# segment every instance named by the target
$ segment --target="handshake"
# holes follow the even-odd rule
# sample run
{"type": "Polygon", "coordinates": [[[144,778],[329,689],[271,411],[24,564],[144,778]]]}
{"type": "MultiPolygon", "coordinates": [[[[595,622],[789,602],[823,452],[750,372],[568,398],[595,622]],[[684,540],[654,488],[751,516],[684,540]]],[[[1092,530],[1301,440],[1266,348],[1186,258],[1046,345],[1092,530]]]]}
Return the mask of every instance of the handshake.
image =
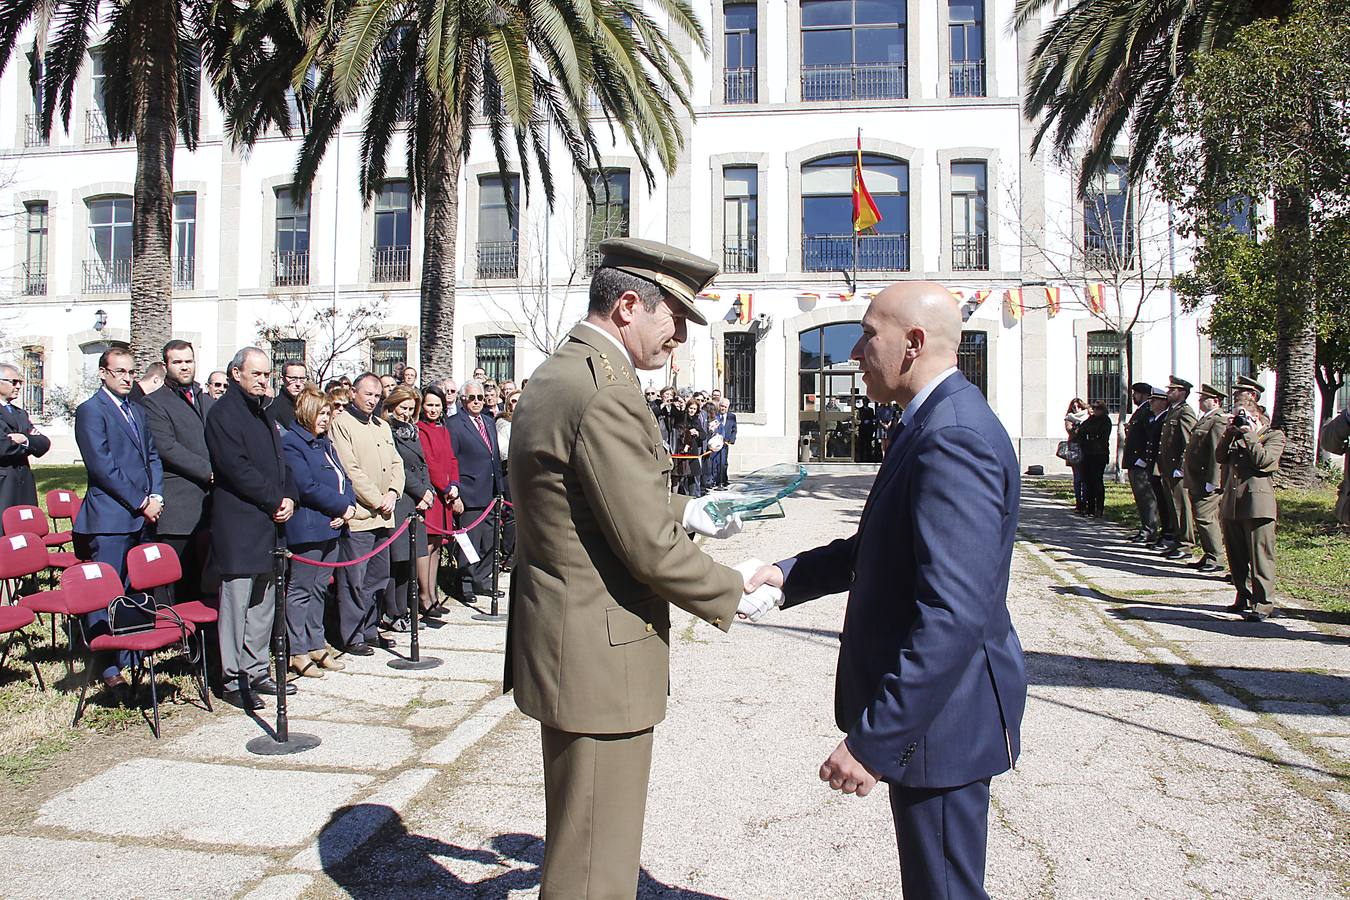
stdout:
{"type": "MultiPolygon", "coordinates": [[[[737,611],[739,618],[757,621],[771,609],[782,606],[784,598],[781,588],[784,580],[783,572],[776,566],[751,558],[734,567],[745,582],[744,592],[737,611]]],[[[685,530],[718,539],[730,537],[740,532],[743,526],[741,515],[736,513],[726,517],[722,523],[716,522],[706,508],[710,502],[719,499],[719,494],[715,492],[702,498],[691,500],[686,506],[681,524],[685,530]]]]}

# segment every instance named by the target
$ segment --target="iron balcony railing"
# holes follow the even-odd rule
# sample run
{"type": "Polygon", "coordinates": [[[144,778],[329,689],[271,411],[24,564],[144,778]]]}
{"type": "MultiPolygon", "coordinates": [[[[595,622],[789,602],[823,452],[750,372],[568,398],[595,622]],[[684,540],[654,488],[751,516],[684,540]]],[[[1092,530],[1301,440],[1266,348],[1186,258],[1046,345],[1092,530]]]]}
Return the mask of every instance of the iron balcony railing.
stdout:
{"type": "Polygon", "coordinates": [[[97,259],[85,260],[83,266],[83,293],[105,294],[118,293],[129,293],[131,288],[131,280],[132,260],[128,258],[107,260],[97,259]]]}
{"type": "Polygon", "coordinates": [[[757,235],[741,235],[729,238],[724,242],[723,270],[728,273],[754,273],[758,272],[757,259],[757,235]]]}
{"type": "Polygon", "coordinates": [[[411,276],[411,248],[407,246],[393,246],[391,247],[374,247],[372,253],[371,283],[408,282],[411,276]]]}
{"type": "Polygon", "coordinates": [[[41,265],[24,264],[21,280],[21,290],[24,295],[35,296],[45,295],[48,291],[48,281],[46,267],[41,265]]]}
{"type": "MultiPolygon", "coordinates": [[[[857,269],[861,271],[909,271],[909,234],[894,234],[863,235],[858,238],[857,269]]],[[[854,267],[853,235],[809,234],[804,237],[802,263],[803,271],[818,272],[849,271],[854,267]]]]}
{"type": "Polygon", "coordinates": [[[807,101],[895,99],[907,98],[907,65],[886,63],[853,65],[803,65],[802,70],[802,100],[807,101]]]}
{"type": "Polygon", "coordinates": [[[518,277],[518,256],[519,246],[516,240],[507,241],[481,241],[477,243],[477,272],[479,278],[489,279],[493,278],[501,279],[518,277]]]}
{"type": "Polygon", "coordinates": [[[955,97],[984,97],[986,93],[985,84],[985,60],[969,60],[959,61],[953,60],[950,64],[950,96],[955,97]]]}
{"type": "Polygon", "coordinates": [[[305,251],[273,252],[273,286],[302,286],[309,284],[309,252],[305,251]]]}
{"type": "Polygon", "coordinates": [[[1085,268],[1096,270],[1108,270],[1127,269],[1133,267],[1133,237],[1128,230],[1122,235],[1107,235],[1089,227],[1084,234],[1084,262],[1085,268]]]}
{"type": "Polygon", "coordinates": [[[25,147],[43,147],[49,144],[48,137],[42,132],[40,116],[30,114],[25,117],[25,147]]]}
{"type": "Polygon", "coordinates": [[[602,255],[598,247],[588,247],[585,252],[584,259],[585,272],[588,277],[592,275],[600,266],[602,255]]]}
{"type": "Polygon", "coordinates": [[[724,70],[725,94],[725,103],[732,104],[749,104],[757,102],[757,67],[743,67],[741,68],[728,68],[724,70]]]}
{"type": "Polygon", "coordinates": [[[179,256],[172,259],[173,270],[173,288],[179,290],[190,290],[194,288],[195,282],[195,256],[179,256]]]}
{"type": "Polygon", "coordinates": [[[955,234],[952,239],[952,269],[958,271],[981,271],[989,269],[989,253],[988,234],[955,234]]]}
{"type": "Polygon", "coordinates": [[[101,110],[91,109],[86,111],[85,143],[90,144],[109,144],[113,143],[109,135],[106,118],[101,110]]]}

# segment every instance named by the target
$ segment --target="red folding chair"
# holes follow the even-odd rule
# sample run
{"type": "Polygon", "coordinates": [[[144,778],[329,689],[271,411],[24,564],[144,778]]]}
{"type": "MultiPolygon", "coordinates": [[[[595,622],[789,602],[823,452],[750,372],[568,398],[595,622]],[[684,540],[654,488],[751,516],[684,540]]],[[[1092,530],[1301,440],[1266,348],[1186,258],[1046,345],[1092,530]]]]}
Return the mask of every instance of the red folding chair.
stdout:
{"type": "MultiPolygon", "coordinates": [[[[126,651],[137,654],[132,669],[132,691],[138,686],[142,669],[147,668],[152,700],[153,715],[152,730],[156,738],[160,737],[159,703],[153,657],[159,651],[181,644],[184,654],[188,655],[188,640],[196,627],[185,621],[181,627],[176,624],[161,624],[149,630],[125,635],[102,634],[86,641],[89,651],[72,727],[77,724],[82,716],[87,689],[93,677],[93,653],[126,651]]],[[[84,614],[106,607],[123,592],[123,586],[115,571],[107,563],[81,563],[62,571],[61,590],[72,613],[78,609],[84,614]]],[[[204,681],[199,684],[203,694],[206,689],[204,681]]],[[[83,635],[83,624],[77,626],[83,635]]]]}
{"type": "MultiPolygon", "coordinates": [[[[45,547],[53,546],[49,540],[50,530],[47,516],[39,507],[23,505],[6,508],[0,518],[6,536],[24,533],[36,535],[45,547]]],[[[49,560],[47,568],[62,569],[77,562],[74,552],[48,549],[49,560]]]]}
{"type": "Polygon", "coordinates": [[[0,652],[0,670],[2,670],[15,638],[22,638],[24,644],[40,690],[45,690],[45,686],[33,649],[30,637],[25,628],[35,621],[36,615],[30,610],[20,606],[0,606],[0,634],[8,635],[0,652]]]}
{"type": "MultiPolygon", "coordinates": [[[[22,594],[35,592],[36,576],[50,566],[49,553],[38,534],[22,532],[12,533],[7,532],[0,540],[0,602],[14,605],[22,594]]],[[[4,515],[7,522],[12,509],[6,511],[4,515]]]]}
{"type": "Polygon", "coordinates": [[[78,493],[67,489],[59,488],[48,491],[46,498],[47,515],[55,529],[57,520],[67,520],[67,528],[63,531],[57,531],[50,535],[49,546],[63,544],[72,540],[73,523],[81,507],[81,499],[78,493]],[[65,538],[58,542],[56,538],[65,538]]]}
{"type": "MultiPolygon", "coordinates": [[[[185,621],[197,626],[197,662],[200,667],[202,683],[206,680],[208,647],[205,633],[201,626],[216,623],[218,619],[218,600],[177,599],[173,588],[182,578],[181,563],[173,547],[164,543],[145,543],[132,548],[127,555],[128,579],[132,590],[152,593],[161,605],[169,606],[185,621]]],[[[206,690],[201,697],[207,708],[211,709],[210,693],[206,690]]]]}

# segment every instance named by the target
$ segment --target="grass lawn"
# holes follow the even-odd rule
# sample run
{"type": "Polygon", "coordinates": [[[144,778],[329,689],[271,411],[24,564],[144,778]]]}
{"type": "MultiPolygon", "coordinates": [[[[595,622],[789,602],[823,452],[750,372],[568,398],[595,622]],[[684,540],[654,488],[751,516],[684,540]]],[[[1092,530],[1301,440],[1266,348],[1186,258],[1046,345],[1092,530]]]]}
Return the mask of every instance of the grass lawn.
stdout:
{"type": "Polygon", "coordinates": [[[69,465],[39,465],[33,467],[39,501],[39,505],[45,507],[45,496],[49,490],[60,488],[71,489],[83,495],[87,486],[86,470],[83,465],[73,464],[69,465]]]}
{"type": "MultiPolygon", "coordinates": [[[[1332,612],[1350,613],[1350,530],[1338,525],[1334,519],[1335,486],[1311,490],[1277,489],[1279,514],[1276,543],[1276,591],[1332,612]]],[[[1139,523],[1129,485],[1107,482],[1106,488],[1105,518],[1134,528],[1139,523]]],[[[1072,483],[1068,480],[1049,479],[1038,483],[1058,498],[1073,503],[1072,483]]]]}

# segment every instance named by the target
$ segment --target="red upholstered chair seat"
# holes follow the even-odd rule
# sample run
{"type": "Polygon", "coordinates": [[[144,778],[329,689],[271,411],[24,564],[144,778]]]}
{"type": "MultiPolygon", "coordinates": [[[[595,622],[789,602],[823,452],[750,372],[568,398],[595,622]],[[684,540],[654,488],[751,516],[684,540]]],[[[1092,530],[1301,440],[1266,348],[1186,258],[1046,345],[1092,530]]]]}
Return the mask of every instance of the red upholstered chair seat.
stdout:
{"type": "Polygon", "coordinates": [[[69,530],[47,534],[44,538],[44,543],[49,547],[60,546],[73,541],[73,533],[69,530]]]}
{"type": "Polygon", "coordinates": [[[187,622],[197,624],[215,623],[218,619],[218,609],[206,601],[197,600],[174,604],[171,608],[187,622]]]}
{"type": "Polygon", "coordinates": [[[8,633],[25,627],[34,622],[36,616],[32,610],[21,606],[2,606],[0,610],[0,633],[8,633]]]}
{"type": "MultiPolygon", "coordinates": [[[[176,624],[167,624],[161,623],[154,628],[140,633],[121,635],[104,634],[93,638],[90,642],[90,648],[95,652],[121,650],[137,652],[147,652],[162,649],[179,642],[183,638],[183,633],[176,624]]],[[[186,623],[187,634],[191,635],[195,629],[191,623],[186,623]]]]}
{"type": "Polygon", "coordinates": [[[65,594],[58,589],[19,597],[18,604],[36,613],[43,613],[61,615],[66,615],[70,614],[65,594]]]}
{"type": "Polygon", "coordinates": [[[48,560],[51,567],[63,569],[76,565],[79,561],[74,552],[70,551],[54,551],[48,550],[48,560]]]}

